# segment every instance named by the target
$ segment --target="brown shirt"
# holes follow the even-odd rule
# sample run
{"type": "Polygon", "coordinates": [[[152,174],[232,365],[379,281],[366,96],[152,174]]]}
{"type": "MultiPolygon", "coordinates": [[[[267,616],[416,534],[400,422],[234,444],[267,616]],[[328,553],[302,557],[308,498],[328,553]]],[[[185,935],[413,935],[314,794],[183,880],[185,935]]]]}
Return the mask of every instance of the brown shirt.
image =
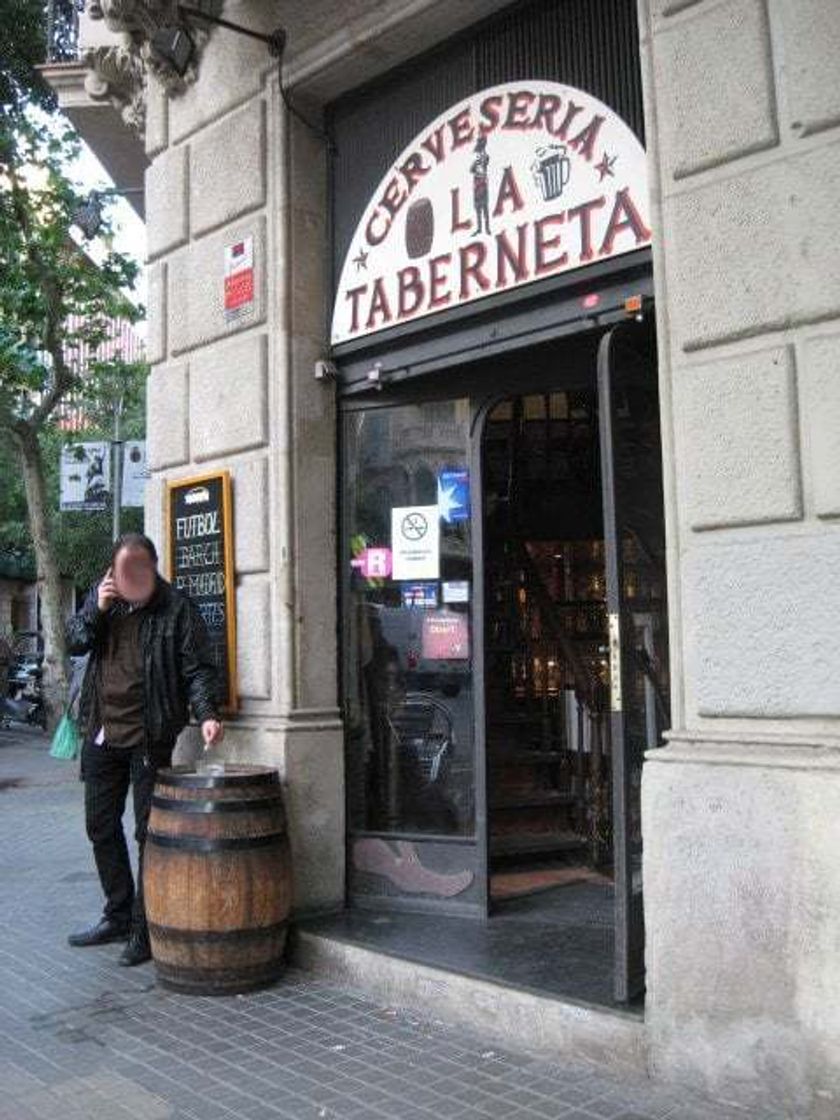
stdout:
{"type": "Polygon", "coordinates": [[[144,741],[144,672],[140,630],[145,611],[138,608],[130,613],[112,618],[109,623],[100,669],[100,709],[105,741],[113,746],[130,747],[142,745],[144,741]]]}

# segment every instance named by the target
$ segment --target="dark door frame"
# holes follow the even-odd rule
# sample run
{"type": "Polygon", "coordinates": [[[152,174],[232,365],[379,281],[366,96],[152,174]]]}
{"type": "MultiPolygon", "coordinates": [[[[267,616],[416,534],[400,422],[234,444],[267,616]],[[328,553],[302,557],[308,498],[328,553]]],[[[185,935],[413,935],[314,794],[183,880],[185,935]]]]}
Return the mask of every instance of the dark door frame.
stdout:
{"type": "Polygon", "coordinates": [[[628,769],[625,748],[625,725],[623,698],[627,693],[626,680],[628,641],[632,638],[623,606],[621,592],[623,577],[619,515],[615,490],[615,448],[614,444],[612,367],[615,336],[620,327],[614,327],[605,332],[599,343],[597,362],[597,381],[605,554],[610,678],[610,703],[609,707],[613,817],[613,883],[615,912],[614,925],[614,991],[617,1002],[626,1002],[642,990],[644,983],[643,962],[640,976],[638,972],[638,922],[633,905],[631,854],[628,833],[630,810],[628,769]]]}
{"type": "Polygon", "coordinates": [[[621,387],[649,378],[649,371],[639,363],[640,353],[632,351],[635,368],[619,367],[615,343],[628,341],[636,324],[627,323],[611,327],[601,338],[598,346],[597,379],[605,551],[610,670],[610,723],[612,772],[615,933],[614,995],[617,1002],[629,1002],[643,993],[645,984],[644,951],[645,941],[643,891],[634,889],[633,870],[634,851],[631,836],[631,761],[625,699],[631,695],[635,640],[632,615],[624,596],[623,533],[625,513],[621,498],[617,496],[615,394],[621,387]]]}

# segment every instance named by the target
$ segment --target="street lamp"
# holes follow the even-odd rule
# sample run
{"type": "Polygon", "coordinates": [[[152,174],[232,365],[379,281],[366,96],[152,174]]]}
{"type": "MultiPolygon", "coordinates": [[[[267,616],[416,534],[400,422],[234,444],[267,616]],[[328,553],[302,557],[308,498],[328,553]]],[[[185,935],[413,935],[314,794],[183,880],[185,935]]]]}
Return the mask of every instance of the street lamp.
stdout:
{"type": "Polygon", "coordinates": [[[144,188],[114,188],[99,190],[94,189],[89,192],[88,197],[73,210],[70,215],[70,223],[77,226],[88,240],[92,239],[103,225],[103,203],[105,198],[117,195],[140,194],[144,193],[144,188]]]}
{"type": "Polygon", "coordinates": [[[159,59],[168,63],[179,77],[183,77],[187,71],[194,55],[194,43],[188,31],[179,27],[166,27],[156,30],[149,41],[152,51],[159,59]]]}
{"type": "MultiPolygon", "coordinates": [[[[180,77],[184,77],[195,55],[195,45],[188,26],[169,25],[159,29],[151,36],[150,43],[151,50],[158,60],[165,63],[180,77]]],[[[267,35],[220,17],[210,15],[189,5],[177,4],[178,16],[202,21],[257,40],[266,44],[272,57],[276,58],[281,67],[287,39],[286,31],[281,26],[267,35]]],[[[331,139],[324,131],[301,114],[291,102],[280,78],[279,91],[287,110],[315,135],[322,139],[331,152],[334,148],[331,139]]]]}
{"type": "Polygon", "coordinates": [[[102,193],[96,190],[92,190],[85,201],[75,208],[71,215],[71,223],[77,226],[88,240],[92,239],[101,227],[103,218],[102,207],[102,193]]]}
{"type": "MultiPolygon", "coordinates": [[[[187,71],[195,52],[195,45],[187,28],[176,26],[166,26],[159,29],[153,34],[150,43],[152,49],[159,59],[167,63],[179,77],[183,77],[187,71]]],[[[285,29],[279,28],[269,34],[258,32],[220,17],[210,15],[194,7],[179,4],[177,10],[179,15],[203,21],[261,41],[267,44],[273,57],[282,58],[286,40],[285,29]]]]}

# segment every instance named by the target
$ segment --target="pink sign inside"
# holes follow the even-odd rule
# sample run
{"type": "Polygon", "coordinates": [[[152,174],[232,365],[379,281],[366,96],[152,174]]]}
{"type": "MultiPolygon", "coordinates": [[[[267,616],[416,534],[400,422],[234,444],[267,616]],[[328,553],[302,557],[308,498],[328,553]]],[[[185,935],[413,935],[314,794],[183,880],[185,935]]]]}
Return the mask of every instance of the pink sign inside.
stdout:
{"type": "Polygon", "coordinates": [[[453,612],[434,612],[423,617],[422,632],[422,655],[425,660],[436,660],[468,659],[469,655],[469,631],[467,615],[453,612]]]}
{"type": "Polygon", "coordinates": [[[352,561],[352,566],[360,572],[364,578],[387,578],[391,575],[392,567],[392,554],[390,549],[385,547],[370,547],[364,549],[352,561]]]}

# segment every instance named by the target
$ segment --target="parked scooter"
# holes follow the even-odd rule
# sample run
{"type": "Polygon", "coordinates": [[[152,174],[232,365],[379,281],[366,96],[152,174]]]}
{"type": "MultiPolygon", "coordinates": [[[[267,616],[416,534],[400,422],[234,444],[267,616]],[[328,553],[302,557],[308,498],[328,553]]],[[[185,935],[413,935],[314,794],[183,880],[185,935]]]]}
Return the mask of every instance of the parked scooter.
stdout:
{"type": "Polygon", "coordinates": [[[42,698],[35,699],[25,698],[15,699],[7,696],[0,698],[0,727],[9,728],[14,723],[21,723],[46,729],[46,713],[42,698]]]}
{"type": "Polygon", "coordinates": [[[46,714],[41,683],[43,654],[40,635],[26,632],[16,635],[14,656],[9,668],[3,696],[0,696],[0,724],[6,728],[15,722],[46,728],[46,714]]]}

